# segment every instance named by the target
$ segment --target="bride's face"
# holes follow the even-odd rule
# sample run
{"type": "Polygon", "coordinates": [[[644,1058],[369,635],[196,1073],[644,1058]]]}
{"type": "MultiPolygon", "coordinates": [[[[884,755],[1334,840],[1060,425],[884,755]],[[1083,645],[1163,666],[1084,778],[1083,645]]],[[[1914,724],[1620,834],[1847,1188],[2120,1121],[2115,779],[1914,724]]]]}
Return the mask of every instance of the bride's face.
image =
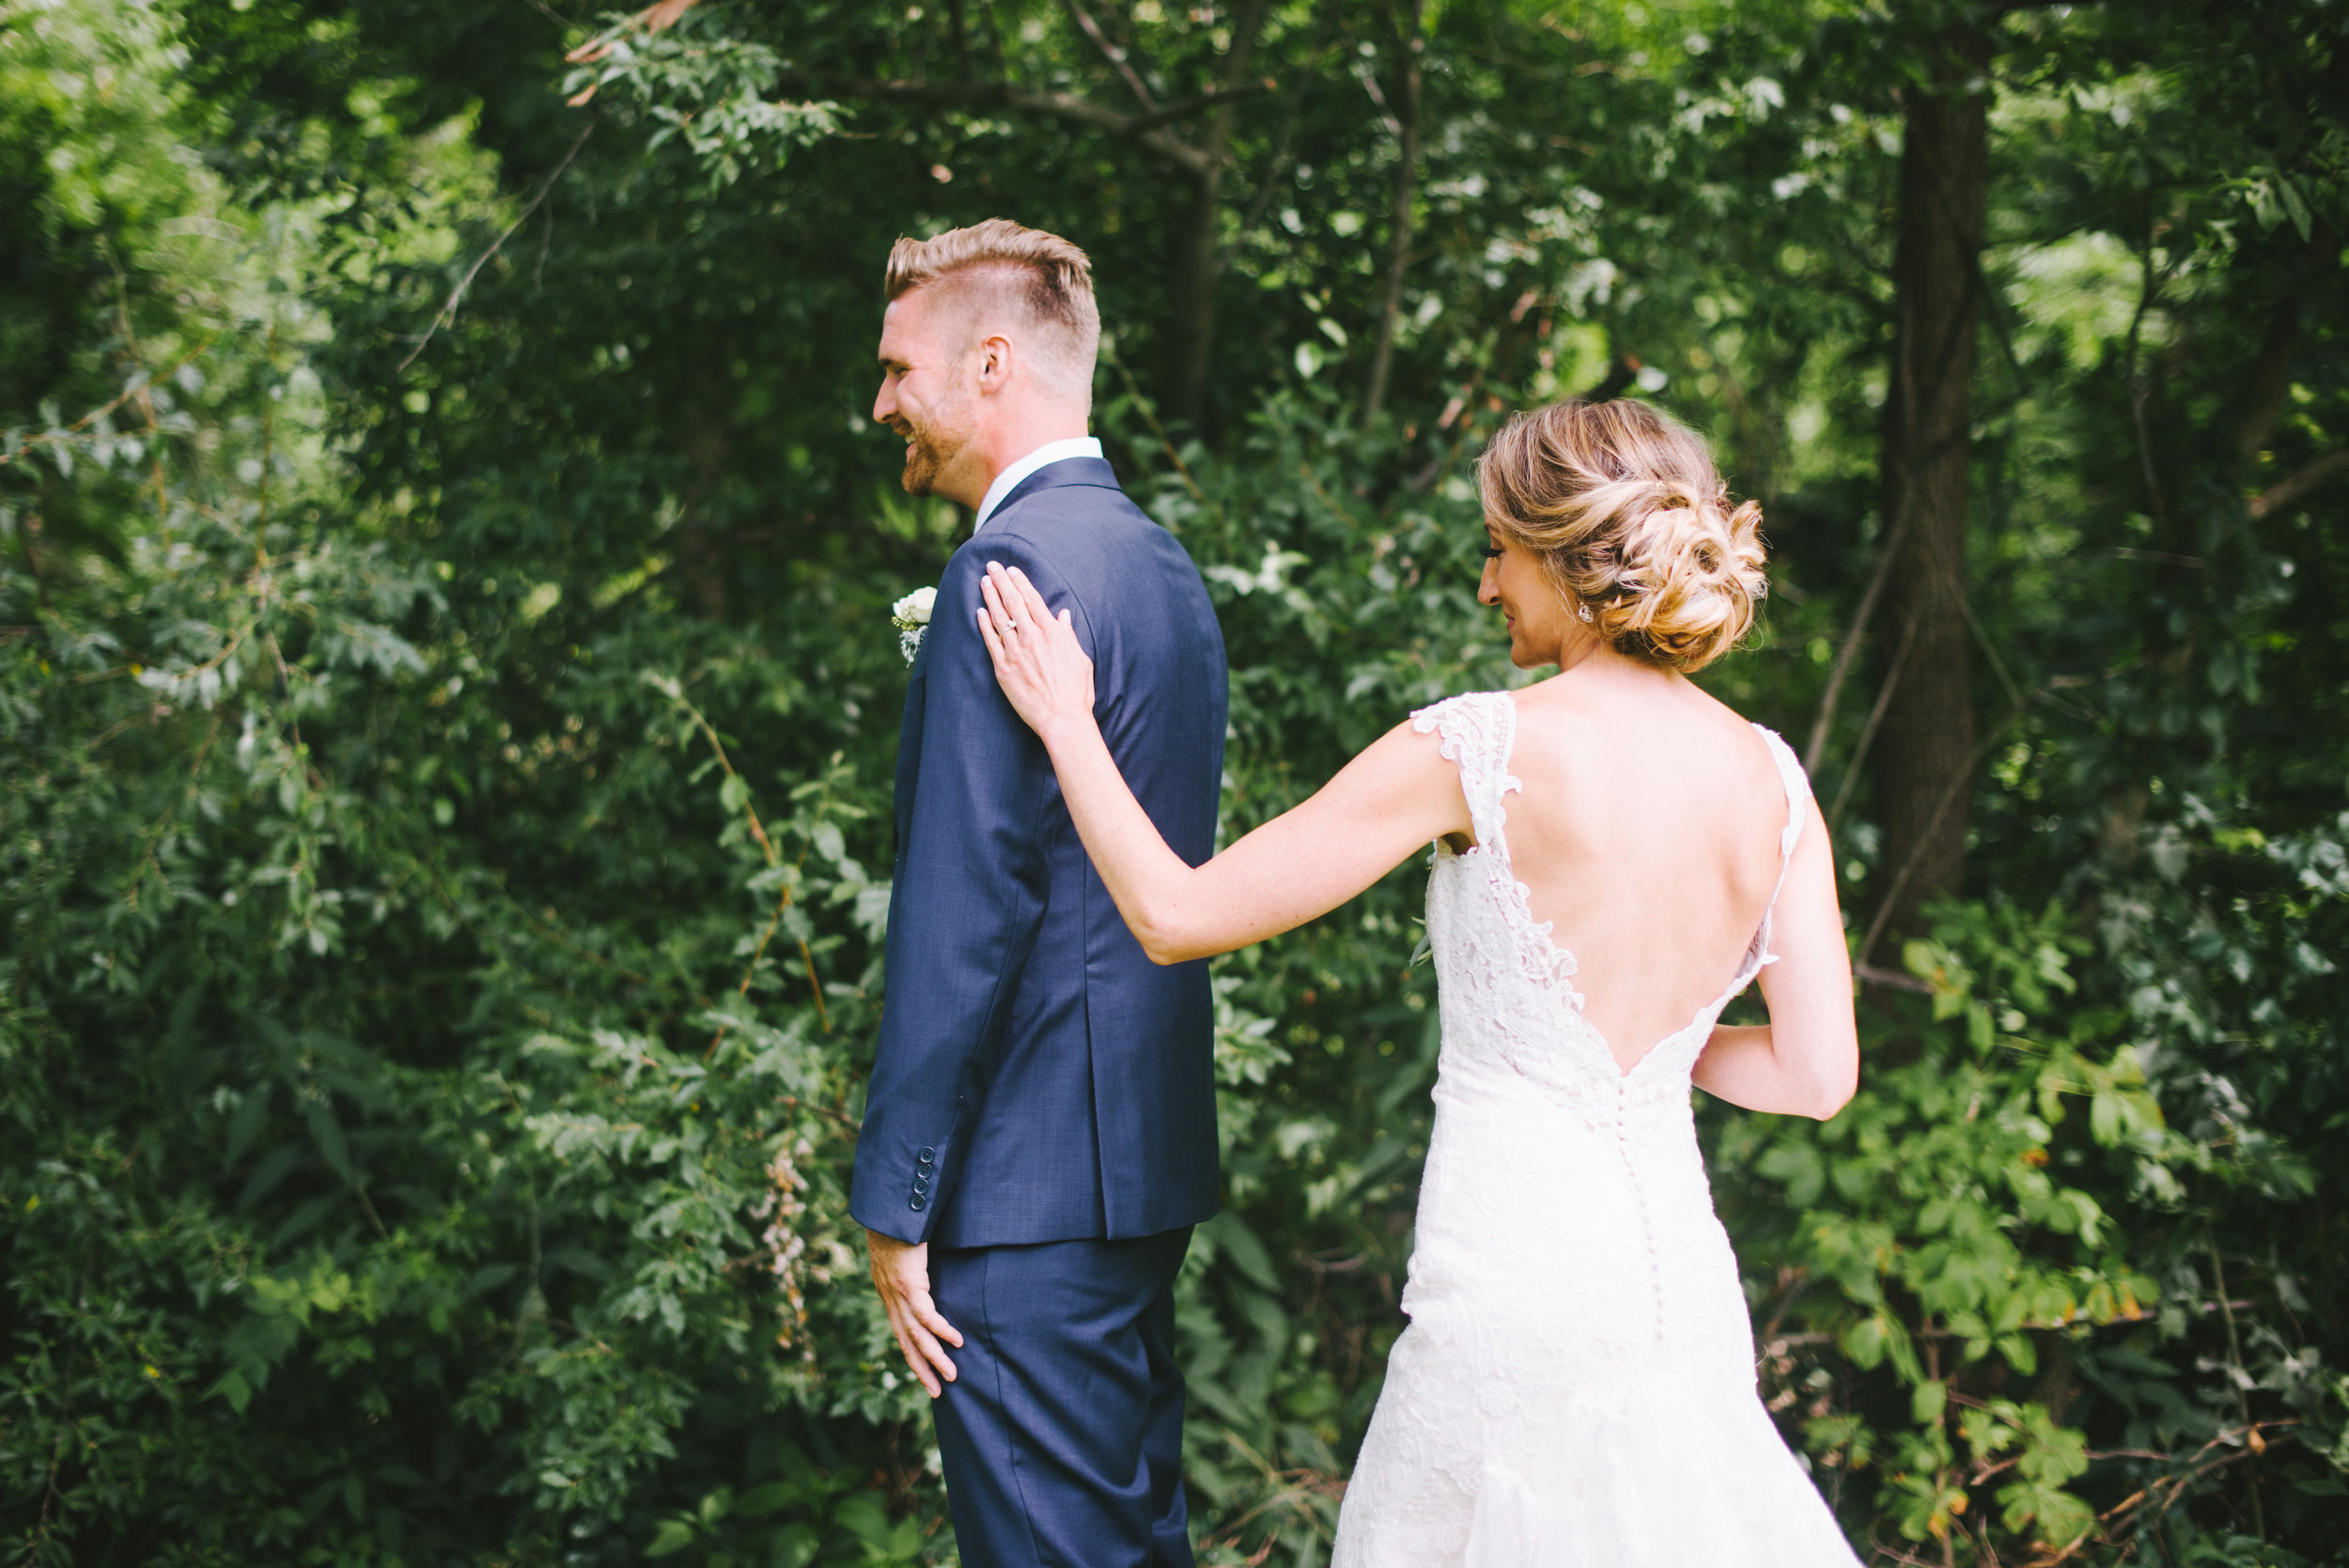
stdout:
{"type": "Polygon", "coordinates": [[[1565,663],[1567,642],[1587,634],[1568,610],[1557,587],[1532,553],[1488,530],[1488,549],[1478,595],[1481,603],[1501,610],[1509,632],[1511,662],[1521,669],[1565,663]]]}

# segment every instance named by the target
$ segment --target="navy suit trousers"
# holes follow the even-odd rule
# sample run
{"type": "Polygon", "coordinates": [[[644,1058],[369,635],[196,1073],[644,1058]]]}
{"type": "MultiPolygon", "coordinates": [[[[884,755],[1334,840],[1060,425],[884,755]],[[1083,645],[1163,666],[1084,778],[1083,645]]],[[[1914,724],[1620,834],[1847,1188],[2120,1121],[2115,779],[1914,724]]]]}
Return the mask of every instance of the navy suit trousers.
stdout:
{"type": "Polygon", "coordinates": [[[933,1406],[960,1560],[969,1568],[1192,1568],[1180,1464],[1185,1389],[1175,1357],[1174,1285],[1191,1235],[1189,1226],[1145,1237],[931,1250],[931,1287],[938,1309],[965,1337],[962,1348],[949,1351],[958,1373],[933,1406]]]}

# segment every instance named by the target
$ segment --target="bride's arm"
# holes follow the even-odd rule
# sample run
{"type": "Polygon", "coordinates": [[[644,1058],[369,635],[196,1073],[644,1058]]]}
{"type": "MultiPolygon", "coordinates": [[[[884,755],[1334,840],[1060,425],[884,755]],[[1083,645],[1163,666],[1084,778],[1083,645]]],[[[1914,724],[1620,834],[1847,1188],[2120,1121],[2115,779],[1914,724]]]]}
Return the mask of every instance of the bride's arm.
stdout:
{"type": "Polygon", "coordinates": [[[1330,911],[1373,884],[1413,850],[1445,834],[1470,831],[1455,768],[1440,755],[1439,740],[1402,724],[1364,751],[1314,797],[1194,869],[1170,849],[1127,784],[1095,722],[1092,668],[1064,616],[1057,620],[1023,573],[990,563],[981,587],[988,606],[978,613],[981,630],[1006,697],[1044,741],[1081,842],[1130,929],[1152,960],[1169,964],[1227,952],[1279,934],[1330,911]]]}
{"type": "Polygon", "coordinates": [[[1760,984],[1771,1021],[1766,1026],[1717,1027],[1696,1066],[1692,1079],[1707,1093],[1750,1110],[1828,1119],[1849,1101],[1857,1086],[1858,1056],[1851,970],[1835,886],[1831,844],[1814,800],[1787,869],[1772,919],[1771,946],[1780,957],[1761,971],[1760,984]]]}

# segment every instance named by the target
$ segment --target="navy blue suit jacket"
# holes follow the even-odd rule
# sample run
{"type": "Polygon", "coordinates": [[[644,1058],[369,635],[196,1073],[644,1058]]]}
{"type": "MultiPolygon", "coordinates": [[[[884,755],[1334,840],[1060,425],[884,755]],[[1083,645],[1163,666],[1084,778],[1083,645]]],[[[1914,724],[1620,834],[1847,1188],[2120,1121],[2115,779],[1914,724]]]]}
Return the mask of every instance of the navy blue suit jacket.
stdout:
{"type": "Polygon", "coordinates": [[[887,939],[884,1015],[856,1155],[850,1208],[860,1224],[900,1240],[965,1248],[1148,1235],[1211,1218],[1219,1202],[1210,990],[1205,960],[1159,968],[1143,955],[1085,855],[1043,746],[1002,694],[973,619],[988,562],[1020,567],[1056,612],[1066,608],[1095,668],[1097,719],[1125,777],[1171,847],[1195,865],[1213,852],[1226,721],[1226,667],[1220,629],[1198,571],[1182,548],[1124,495],[1107,461],[1080,458],[1047,465],[1019,485],[948,565],[910,679],[895,784],[896,860],[887,939]]]}

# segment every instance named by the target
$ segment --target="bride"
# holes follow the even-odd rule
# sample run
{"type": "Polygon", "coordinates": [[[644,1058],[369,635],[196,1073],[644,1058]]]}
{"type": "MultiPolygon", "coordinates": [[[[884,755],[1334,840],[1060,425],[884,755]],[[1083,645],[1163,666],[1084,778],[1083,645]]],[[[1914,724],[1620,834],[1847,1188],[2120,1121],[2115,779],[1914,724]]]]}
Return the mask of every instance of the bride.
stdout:
{"type": "Polygon", "coordinates": [[[1167,847],[1119,774],[1096,725],[1091,662],[1023,574],[990,565],[979,623],[1005,695],[1048,747],[1075,825],[1127,923],[1152,958],[1168,964],[1226,952],[1296,927],[1345,903],[1432,839],[1428,921],[1440,990],[1442,1050],[1401,1336],[1342,1511],[1334,1568],[1701,1568],[1855,1563],[1832,1516],[1758,1401],[1748,1309],[1692,1132],[1689,1084],[1752,1110],[1828,1118],[1851,1097],[1858,1070],[1850,975],[1826,829],[1791,751],[1685,678],[1738,641],[1765,587],[1756,505],[1733,510],[1701,440],[1645,403],[1557,405],[1512,419],[1479,462],[1488,543],[1479,598],[1505,616],[1515,665],[1561,672],[1522,691],[1461,695],[1423,709],[1367,749],[1313,798],[1194,869],[1167,847]],[[1720,1011],[1758,975],[1770,1023],[1722,1027],[1720,1011]]]}

